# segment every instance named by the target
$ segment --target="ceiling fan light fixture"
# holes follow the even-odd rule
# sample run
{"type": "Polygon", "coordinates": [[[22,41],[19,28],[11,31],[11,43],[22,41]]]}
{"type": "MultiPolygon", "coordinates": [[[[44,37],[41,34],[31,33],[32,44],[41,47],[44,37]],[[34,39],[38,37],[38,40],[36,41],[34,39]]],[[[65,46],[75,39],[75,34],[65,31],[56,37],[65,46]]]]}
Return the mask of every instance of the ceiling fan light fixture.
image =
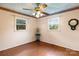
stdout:
{"type": "Polygon", "coordinates": [[[32,14],[37,18],[38,18],[44,15],[42,12],[38,11],[32,14]]]}
{"type": "Polygon", "coordinates": [[[46,11],[44,10],[47,6],[47,4],[45,3],[35,3],[36,5],[36,7],[32,9],[23,8],[23,10],[30,10],[34,12],[33,15],[34,16],[38,18],[43,16],[47,15],[47,13],[43,11],[46,11]]]}
{"type": "Polygon", "coordinates": [[[39,11],[37,11],[35,16],[38,18],[40,17],[41,12],[39,11]]]}
{"type": "Polygon", "coordinates": [[[37,3],[38,7],[35,7],[33,15],[37,18],[38,18],[44,15],[43,11],[45,7],[46,9],[47,5],[48,4],[42,3],[37,3]]]}

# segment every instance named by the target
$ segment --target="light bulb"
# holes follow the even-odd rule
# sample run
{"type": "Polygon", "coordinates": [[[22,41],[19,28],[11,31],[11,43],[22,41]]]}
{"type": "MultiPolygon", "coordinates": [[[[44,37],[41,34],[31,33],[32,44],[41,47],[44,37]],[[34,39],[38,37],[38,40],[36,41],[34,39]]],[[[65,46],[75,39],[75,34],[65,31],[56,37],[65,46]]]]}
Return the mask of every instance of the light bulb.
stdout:
{"type": "Polygon", "coordinates": [[[43,16],[45,14],[40,14],[40,16],[43,16]]]}
{"type": "Polygon", "coordinates": [[[37,18],[40,18],[38,17],[40,16],[36,15],[37,18]]]}
{"type": "Polygon", "coordinates": [[[34,16],[38,18],[41,16],[45,15],[43,14],[39,11],[36,12],[32,14],[34,15],[34,16]]]}
{"type": "Polygon", "coordinates": [[[32,14],[35,16],[35,13],[32,14]]]}
{"type": "Polygon", "coordinates": [[[36,16],[38,19],[40,16],[40,11],[37,11],[36,16]]]}

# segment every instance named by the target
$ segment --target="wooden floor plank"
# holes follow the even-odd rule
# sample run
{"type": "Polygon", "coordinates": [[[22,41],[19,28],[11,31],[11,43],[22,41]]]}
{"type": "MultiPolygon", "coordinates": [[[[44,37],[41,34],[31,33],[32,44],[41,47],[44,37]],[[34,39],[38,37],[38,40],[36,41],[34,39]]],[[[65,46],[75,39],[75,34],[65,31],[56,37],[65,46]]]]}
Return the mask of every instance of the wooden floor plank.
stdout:
{"type": "Polygon", "coordinates": [[[36,41],[34,42],[33,42],[26,44],[13,48],[2,51],[0,51],[0,56],[79,56],[79,51],[76,51],[69,49],[61,47],[51,44],[46,43],[44,42],[36,41]]]}

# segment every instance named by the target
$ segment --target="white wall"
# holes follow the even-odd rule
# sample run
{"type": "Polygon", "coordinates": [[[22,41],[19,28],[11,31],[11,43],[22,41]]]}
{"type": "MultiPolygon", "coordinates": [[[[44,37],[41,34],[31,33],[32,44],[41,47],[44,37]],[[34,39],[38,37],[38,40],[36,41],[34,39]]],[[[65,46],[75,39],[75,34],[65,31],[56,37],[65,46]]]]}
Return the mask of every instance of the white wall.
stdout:
{"type": "Polygon", "coordinates": [[[76,30],[74,31],[71,30],[69,24],[68,26],[68,21],[73,18],[75,18],[79,20],[79,9],[75,10],[63,13],[50,16],[42,18],[39,19],[39,26],[41,34],[41,41],[42,41],[53,44],[64,47],[69,48],[74,50],[78,50],[79,52],[79,25],[78,25],[76,30]],[[58,31],[50,31],[48,28],[48,21],[52,18],[54,17],[59,17],[60,18],[59,22],[60,20],[59,29],[58,31]]]}
{"type": "Polygon", "coordinates": [[[0,10],[0,51],[3,50],[10,48],[15,47],[19,45],[25,44],[30,42],[35,41],[35,37],[36,25],[36,19],[29,17],[21,15],[14,13],[9,12],[2,10],[0,10]],[[27,22],[26,26],[26,30],[24,31],[19,31],[15,30],[15,19],[16,17],[21,18],[25,18],[26,20],[26,24],[27,22]]]}

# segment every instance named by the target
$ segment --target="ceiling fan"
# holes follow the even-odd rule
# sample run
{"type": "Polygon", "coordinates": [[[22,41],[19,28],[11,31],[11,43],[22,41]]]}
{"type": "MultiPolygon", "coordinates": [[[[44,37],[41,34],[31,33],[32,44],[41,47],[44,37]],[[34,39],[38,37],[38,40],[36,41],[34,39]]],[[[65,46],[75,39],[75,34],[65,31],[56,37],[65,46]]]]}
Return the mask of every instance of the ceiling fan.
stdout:
{"type": "Polygon", "coordinates": [[[35,12],[32,14],[38,18],[44,15],[50,15],[48,13],[44,12],[44,10],[47,6],[47,4],[43,3],[35,3],[36,7],[33,9],[22,8],[24,9],[22,10],[29,10],[35,12]]]}

